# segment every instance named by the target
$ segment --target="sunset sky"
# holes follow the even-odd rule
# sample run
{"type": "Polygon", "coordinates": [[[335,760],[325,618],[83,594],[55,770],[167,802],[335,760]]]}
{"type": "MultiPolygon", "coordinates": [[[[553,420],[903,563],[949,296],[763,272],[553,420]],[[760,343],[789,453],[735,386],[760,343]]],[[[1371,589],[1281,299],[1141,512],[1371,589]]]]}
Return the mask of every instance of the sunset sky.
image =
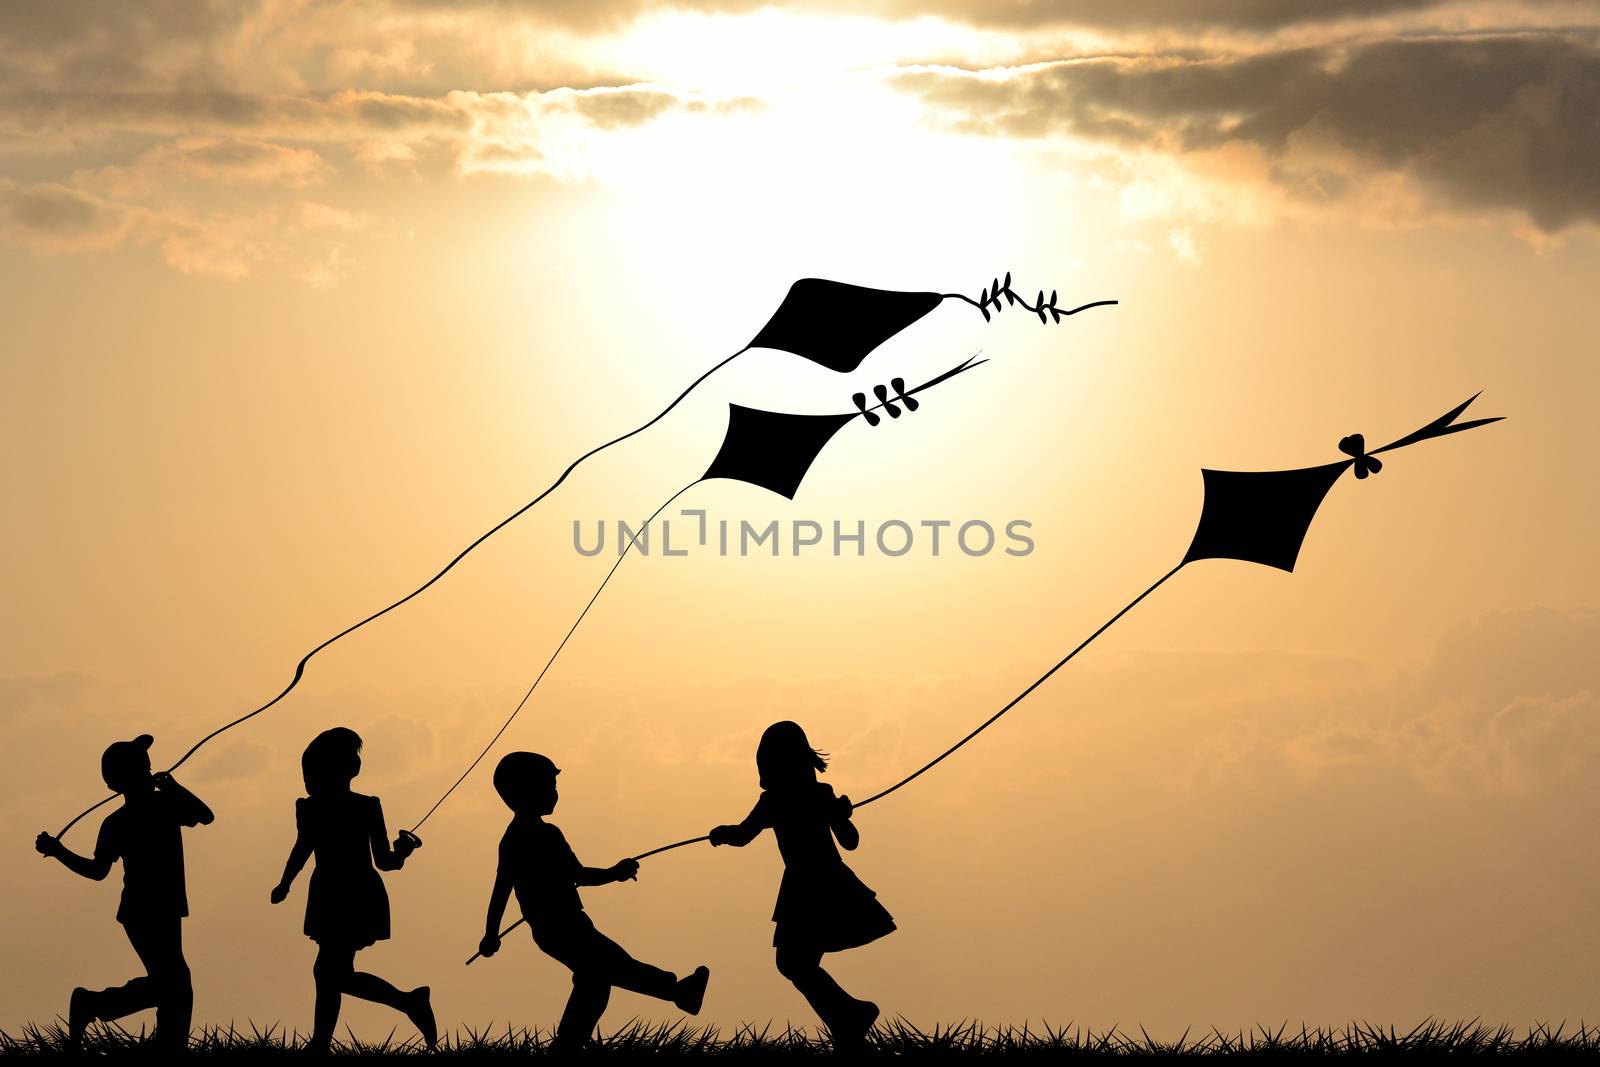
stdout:
{"type": "MultiPolygon", "coordinates": [[[[107,742],[153,732],[157,766],[282,688],[306,649],[414,587],[589,448],[645,421],[704,370],[747,343],[799,277],[974,296],[998,274],[1071,303],[1120,301],[1050,326],[949,301],[844,377],[772,350],[742,356],[652,430],[598,457],[424,596],[322,654],[283,704],[207,747],[178,774],[219,816],[186,836],[197,1022],[310,1026],[312,944],[300,934],[305,882],[278,908],[267,902],[293,837],[301,748],[321,728],[348,724],[367,740],[360,790],[381,795],[392,830],[417,820],[507,716],[615,559],[573,551],[573,523],[636,522],[706,469],[726,426],[727,403],[823,413],[895,375],[918,382],[981,350],[988,363],[928,393],[918,414],[840,433],[792,502],[743,484],[709,481],[679,499],[716,522],[1028,521],[1032,554],[878,553],[629,558],[498,748],[542,750],[564,769],[556,823],[596,866],[743,817],[757,796],[754,744],[767,723],[792,717],[835,759],[826,780],[859,799],[897,780],[993,712],[1182,556],[1200,509],[1202,467],[1272,470],[1335,461],[1342,435],[1391,441],[1481,390],[1472,412],[1506,422],[1391,454],[1381,475],[1335,486],[1292,574],[1227,561],[1188,567],[989,734],[922,781],[858,816],[863,846],[849,860],[898,920],[898,933],[829,962],[846,986],[919,1025],[970,1020],[1183,1029],[1457,1019],[1599,1022],[1600,590],[1595,346],[1600,320],[1600,15],[1593,2],[1373,0],[879,0],[810,4],[385,0],[10,0],[0,7],[0,447],[6,459],[0,723],[9,769],[0,792],[0,1030],[65,1013],[70,988],[121,983],[137,965],[114,918],[117,892],[34,856],[31,841],[103,795],[97,760],[107,742]]],[[[426,846],[388,883],[396,936],[360,959],[401,986],[431,983],[441,1026],[554,1025],[569,976],[523,937],[471,968],[506,812],[480,771],[421,830],[426,846]]],[[[743,851],[696,846],[646,861],[638,883],[584,891],[596,923],[642,958],[679,971],[711,965],[706,1022],[815,1021],[772,964],[770,915],[780,868],[770,837],[743,851]]],[[[671,1016],[659,1002],[617,993],[604,1025],[671,1016]]],[[[366,1037],[396,1025],[383,1008],[348,1006],[344,1019],[366,1037]]],[[[66,840],[90,850],[98,812],[66,840]]]]}

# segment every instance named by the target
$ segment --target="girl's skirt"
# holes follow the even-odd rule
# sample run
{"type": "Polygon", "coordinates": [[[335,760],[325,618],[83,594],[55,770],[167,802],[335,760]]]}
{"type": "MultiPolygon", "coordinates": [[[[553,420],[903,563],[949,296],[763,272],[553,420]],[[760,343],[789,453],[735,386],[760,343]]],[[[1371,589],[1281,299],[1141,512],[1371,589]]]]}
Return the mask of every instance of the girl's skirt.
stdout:
{"type": "Polygon", "coordinates": [[[786,869],[773,916],[776,926],[773,944],[779,947],[806,947],[824,952],[838,951],[865,945],[897,929],[893,919],[871,890],[842,862],[803,872],[786,869]]]}

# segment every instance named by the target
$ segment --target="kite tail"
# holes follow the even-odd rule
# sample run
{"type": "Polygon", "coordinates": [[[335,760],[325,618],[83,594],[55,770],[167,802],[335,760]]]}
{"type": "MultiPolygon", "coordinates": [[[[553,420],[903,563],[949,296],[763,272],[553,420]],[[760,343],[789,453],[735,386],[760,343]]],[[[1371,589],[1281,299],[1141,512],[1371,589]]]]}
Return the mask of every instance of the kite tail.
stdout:
{"type": "Polygon", "coordinates": [[[653,521],[680,496],[700,480],[696,479],[683,487],[661,504],[641,526],[638,535],[630,533],[628,542],[619,553],[617,559],[522,698],[505,721],[457,779],[410,829],[414,834],[464,781],[493,748],[527,703],[548,671],[562,651],[640,536],[644,535],[653,521]]]}
{"type": "Polygon", "coordinates": [[[1013,291],[1011,273],[1007,272],[1003,281],[997,278],[993,279],[988,287],[983,288],[977,301],[961,293],[940,294],[942,299],[958,299],[970,304],[979,310],[987,322],[1006,307],[1019,306],[1037,315],[1042,323],[1060,323],[1061,319],[1095,307],[1117,305],[1117,300],[1103,300],[1087,303],[1068,310],[1058,308],[1058,292],[1052,289],[1047,301],[1042,289],[1032,303],[1013,291]]]}
{"type": "MultiPolygon", "coordinates": [[[[549,487],[473,541],[423,584],[405,596],[342,630],[310,650],[299,660],[289,683],[274,697],[255,709],[217,728],[194,744],[168,769],[168,773],[174,772],[202,747],[221,734],[270,709],[296,688],[303,676],[307,665],[313,657],[339,640],[417,597],[441,579],[477,547],[539,503],[562,485],[577,467],[593,456],[650,428],[672,411],[692,392],[713,374],[749,350],[747,346],[714,365],[693,382],[653,418],[632,430],[593,448],[572,461],[549,487]]],[[[85,817],[114,799],[119,794],[112,794],[89,807],[69,821],[55,837],[60,838],[85,817]]]]}

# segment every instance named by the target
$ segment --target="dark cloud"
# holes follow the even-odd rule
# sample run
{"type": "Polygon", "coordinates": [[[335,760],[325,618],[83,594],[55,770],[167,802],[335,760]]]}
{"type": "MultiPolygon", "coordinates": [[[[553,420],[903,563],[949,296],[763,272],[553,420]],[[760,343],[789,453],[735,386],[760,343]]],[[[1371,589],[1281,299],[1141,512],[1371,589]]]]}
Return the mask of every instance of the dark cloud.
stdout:
{"type": "Polygon", "coordinates": [[[851,15],[901,19],[936,16],[980,27],[1015,29],[1058,26],[1095,28],[1204,27],[1257,30],[1345,18],[1383,15],[1438,6],[1437,0],[1194,0],[1185,4],[1167,0],[880,0],[825,0],[821,3],[773,3],[766,0],[689,0],[661,3],[644,0],[606,0],[590,3],[579,0],[450,0],[397,0],[398,7],[412,9],[477,7],[503,11],[580,29],[618,27],[650,11],[673,11],[737,14],[763,9],[791,10],[811,14],[851,15]]]}
{"type": "MultiPolygon", "coordinates": [[[[353,26],[378,24],[381,15],[474,17],[535,27],[551,26],[582,35],[621,31],[643,16],[664,12],[736,16],[764,10],[905,20],[934,16],[980,28],[1014,31],[1061,27],[1119,31],[1147,29],[1269,31],[1284,27],[1356,18],[1377,18],[1443,6],[1443,0],[1100,0],[773,0],[394,0],[348,11],[362,13],[347,19],[336,4],[310,5],[281,16],[267,0],[147,0],[137,4],[104,0],[11,0],[0,6],[0,53],[22,56],[55,87],[111,88],[149,81],[209,79],[220,85],[231,84],[228,64],[215,62],[230,43],[276,41],[282,29],[309,36],[300,74],[316,82],[331,53],[348,42],[321,37],[353,26]]],[[[1553,6],[1561,0],[1520,0],[1525,8],[1553,6]]]]}
{"type": "Polygon", "coordinates": [[[99,0],[10,0],[0,11],[0,39],[24,47],[62,46],[98,39],[119,41],[130,50],[157,37],[204,37],[220,32],[260,6],[259,0],[147,0],[133,5],[99,0]]]}
{"type": "Polygon", "coordinates": [[[21,185],[0,181],[0,239],[11,239],[39,249],[52,251],[112,246],[124,238],[131,222],[131,214],[127,209],[71,187],[52,183],[21,185]]]}
{"type": "Polygon", "coordinates": [[[315,140],[365,132],[462,134],[472,126],[472,115],[447,99],[351,90],[323,97],[214,91],[70,93],[64,92],[28,92],[0,95],[0,124],[28,132],[87,132],[113,130],[168,134],[203,132],[243,132],[315,140]]]}
{"type": "Polygon", "coordinates": [[[764,101],[749,97],[735,97],[724,100],[690,97],[645,86],[625,86],[573,93],[568,99],[566,106],[596,128],[609,130],[643,125],[671,111],[681,111],[694,114],[729,114],[758,111],[765,107],[764,101]]]}
{"type": "MultiPolygon", "coordinates": [[[[0,52],[13,55],[17,72],[27,71],[28,83],[72,86],[79,89],[111,89],[141,82],[152,68],[177,60],[188,76],[218,73],[210,60],[214,46],[232,34],[263,7],[261,0],[157,0],[128,4],[95,0],[11,0],[0,7],[0,52]]],[[[21,79],[8,78],[0,82],[17,84],[21,79]]]]}
{"type": "Polygon", "coordinates": [[[1265,28],[1359,16],[1373,16],[1434,6],[1434,0],[1197,0],[1187,3],[1175,3],[1170,0],[1056,0],[1038,3],[1027,0],[1003,0],[996,2],[946,0],[929,4],[893,2],[883,5],[901,16],[933,11],[969,23],[1020,27],[1060,24],[1100,27],[1146,27],[1151,26],[1265,28]]]}
{"type": "MultiPolygon", "coordinates": [[[[1414,173],[1456,206],[1522,209],[1547,232],[1600,217],[1600,52],[1594,43],[1569,34],[1496,37],[1392,40],[1346,48],[1303,48],[1239,58],[1095,59],[1030,68],[999,79],[926,72],[906,75],[901,83],[955,113],[963,125],[999,134],[1038,136],[1054,132],[1183,152],[1235,143],[1253,144],[1289,163],[1297,134],[1336,145],[1378,168],[1414,173]]],[[[1316,184],[1319,193],[1337,192],[1339,174],[1316,184]]],[[[1280,173],[1286,182],[1305,175],[1290,165],[1280,173]]]]}
{"type": "Polygon", "coordinates": [[[597,127],[608,129],[641,125],[679,105],[679,97],[669,93],[646,89],[633,91],[589,93],[572,96],[570,103],[572,110],[597,127]]]}

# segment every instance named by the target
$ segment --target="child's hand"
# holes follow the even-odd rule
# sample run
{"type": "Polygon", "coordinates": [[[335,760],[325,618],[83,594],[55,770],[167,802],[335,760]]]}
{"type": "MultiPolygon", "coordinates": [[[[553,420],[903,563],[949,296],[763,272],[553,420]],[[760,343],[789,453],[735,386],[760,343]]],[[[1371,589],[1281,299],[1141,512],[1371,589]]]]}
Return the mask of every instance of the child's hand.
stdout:
{"type": "Polygon", "coordinates": [[[397,834],[392,850],[403,860],[410,856],[416,849],[421,847],[422,843],[420,839],[409,831],[401,831],[397,834]]]}
{"type": "Polygon", "coordinates": [[[157,772],[151,775],[153,786],[158,790],[169,788],[173,783],[173,778],[169,772],[157,772]]]}
{"type": "Polygon", "coordinates": [[[494,956],[498,951],[501,945],[501,940],[498,934],[490,932],[481,939],[479,946],[479,952],[482,957],[487,958],[494,956]]]}
{"type": "Polygon", "coordinates": [[[708,836],[710,844],[714,847],[730,843],[732,834],[733,827],[724,825],[712,828],[709,832],[708,836]]]}
{"type": "Polygon", "coordinates": [[[272,903],[276,905],[282,903],[287,897],[290,891],[290,886],[285,883],[281,882],[272,889],[270,897],[272,903]]]}
{"type": "Polygon", "coordinates": [[[639,864],[637,860],[630,858],[618,861],[611,869],[612,874],[615,881],[636,880],[639,868],[639,864]]]}
{"type": "Polygon", "coordinates": [[[850,799],[846,796],[841,795],[835,799],[838,810],[839,817],[844,818],[849,818],[853,811],[854,806],[850,799]]]}
{"type": "Polygon", "coordinates": [[[59,840],[46,832],[40,832],[35,839],[35,847],[37,852],[46,857],[59,857],[65,849],[59,840]]]}

